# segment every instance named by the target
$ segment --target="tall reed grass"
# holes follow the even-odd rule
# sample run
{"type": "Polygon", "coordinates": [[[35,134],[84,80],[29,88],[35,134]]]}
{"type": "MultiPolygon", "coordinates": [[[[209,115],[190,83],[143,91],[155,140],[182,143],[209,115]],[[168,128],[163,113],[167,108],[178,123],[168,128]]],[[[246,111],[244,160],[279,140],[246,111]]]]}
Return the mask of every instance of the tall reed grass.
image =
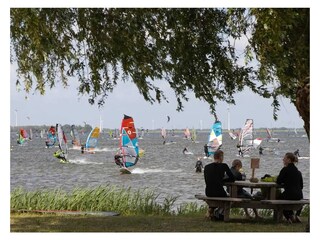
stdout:
{"type": "MultiPolygon", "coordinates": [[[[28,191],[22,188],[15,188],[11,193],[11,210],[55,210],[78,211],[112,211],[121,213],[123,215],[185,215],[205,213],[207,209],[206,203],[199,204],[195,202],[181,204],[177,207],[175,203],[178,197],[170,196],[165,197],[161,202],[159,199],[159,194],[156,194],[151,190],[146,189],[133,191],[131,188],[119,188],[115,186],[106,185],[93,188],[74,188],[71,192],[67,192],[61,189],[47,189],[28,191]]],[[[244,215],[243,209],[237,208],[231,210],[232,215],[244,215]]],[[[259,210],[260,216],[272,216],[272,210],[265,210],[259,210]]],[[[309,216],[309,206],[304,206],[301,216],[309,216]]]]}
{"type": "MultiPolygon", "coordinates": [[[[11,210],[57,210],[80,211],[113,211],[121,213],[123,215],[136,215],[140,214],[147,215],[168,215],[177,213],[174,207],[177,197],[169,196],[164,198],[164,199],[161,203],[159,199],[159,194],[156,194],[152,191],[147,189],[134,191],[130,188],[123,189],[108,185],[92,188],[76,188],[69,192],[58,189],[27,191],[22,188],[16,188],[11,193],[11,210]]],[[[184,208],[184,210],[180,210],[179,213],[185,212],[187,208],[184,208]]]]}

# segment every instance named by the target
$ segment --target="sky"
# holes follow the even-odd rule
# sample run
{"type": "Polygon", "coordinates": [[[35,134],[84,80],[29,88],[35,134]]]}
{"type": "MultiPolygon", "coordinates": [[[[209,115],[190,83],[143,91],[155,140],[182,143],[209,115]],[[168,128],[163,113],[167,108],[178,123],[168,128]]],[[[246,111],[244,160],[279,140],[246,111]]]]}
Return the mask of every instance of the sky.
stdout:
{"type": "MultiPolygon", "coordinates": [[[[206,129],[210,128],[214,121],[214,117],[210,113],[209,105],[205,102],[195,98],[193,93],[189,93],[190,100],[184,103],[184,112],[176,112],[177,105],[175,95],[166,82],[161,82],[164,91],[168,98],[169,103],[164,102],[151,104],[145,101],[135,85],[129,81],[125,83],[121,82],[109,96],[104,106],[100,108],[96,105],[88,104],[88,95],[80,96],[78,94],[76,80],[71,81],[70,87],[65,88],[59,84],[54,88],[48,89],[44,96],[36,92],[27,94],[23,91],[17,91],[15,84],[16,76],[14,66],[11,66],[10,87],[10,126],[43,125],[53,125],[56,123],[82,125],[86,123],[92,126],[100,126],[100,117],[102,121],[102,127],[107,128],[119,128],[124,113],[134,118],[136,127],[148,129],[169,128],[182,129],[187,128],[206,129]],[[167,116],[170,116],[170,121],[167,123],[167,116]]],[[[228,111],[229,115],[230,129],[240,128],[244,125],[246,118],[253,118],[255,128],[265,127],[272,128],[280,127],[297,128],[302,128],[303,123],[294,106],[288,99],[281,98],[281,108],[279,112],[279,120],[273,121],[273,110],[270,99],[264,99],[247,89],[243,92],[236,95],[236,105],[229,105],[223,102],[219,102],[217,106],[217,116],[222,123],[224,128],[228,128],[228,111]]]]}

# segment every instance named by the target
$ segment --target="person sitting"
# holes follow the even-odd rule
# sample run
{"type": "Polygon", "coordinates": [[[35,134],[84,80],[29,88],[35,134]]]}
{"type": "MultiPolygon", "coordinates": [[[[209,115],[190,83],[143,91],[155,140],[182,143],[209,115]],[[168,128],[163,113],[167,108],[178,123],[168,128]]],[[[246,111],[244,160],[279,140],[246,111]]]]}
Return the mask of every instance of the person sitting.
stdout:
{"type": "MultiPolygon", "coordinates": [[[[285,153],[283,160],[284,167],[281,169],[276,182],[284,187],[284,191],[280,195],[279,199],[290,200],[299,200],[303,198],[303,191],[302,193],[303,185],[303,180],[301,172],[296,168],[295,164],[298,160],[294,153],[285,153]]],[[[293,210],[283,210],[283,214],[286,219],[288,223],[297,222],[301,222],[300,217],[299,218],[302,208],[296,212],[295,216],[293,210]]]]}
{"type": "Polygon", "coordinates": [[[123,156],[117,153],[114,157],[114,160],[116,164],[117,165],[121,168],[122,167],[124,167],[123,160],[123,156]]]}
{"type": "Polygon", "coordinates": [[[60,159],[61,162],[67,162],[67,160],[65,156],[65,153],[61,150],[56,150],[58,151],[54,152],[53,156],[59,159],[60,159]]]}
{"type": "Polygon", "coordinates": [[[197,172],[201,173],[203,168],[203,166],[200,156],[197,160],[195,167],[196,171],[197,172]]]}
{"type": "MultiPolygon", "coordinates": [[[[234,176],[236,181],[242,181],[246,180],[246,175],[240,171],[242,168],[242,164],[241,160],[237,159],[236,159],[232,161],[232,166],[230,169],[234,176]]],[[[240,198],[246,198],[253,199],[252,195],[244,189],[242,187],[238,187],[237,196],[240,198]]],[[[251,217],[247,208],[244,208],[245,213],[247,217],[247,218],[251,218],[251,217]]],[[[252,209],[255,214],[255,219],[260,218],[256,209],[252,209]]]]}
{"type": "MultiPolygon", "coordinates": [[[[235,182],[235,177],[226,163],[223,163],[223,158],[224,154],[222,150],[217,150],[214,154],[214,160],[212,163],[208,164],[204,167],[204,177],[206,186],[205,191],[206,196],[211,197],[228,197],[228,195],[224,188],[224,182],[235,182]]],[[[224,216],[223,213],[223,209],[219,208],[217,209],[209,208],[207,214],[210,219],[223,220],[224,216]]]]}

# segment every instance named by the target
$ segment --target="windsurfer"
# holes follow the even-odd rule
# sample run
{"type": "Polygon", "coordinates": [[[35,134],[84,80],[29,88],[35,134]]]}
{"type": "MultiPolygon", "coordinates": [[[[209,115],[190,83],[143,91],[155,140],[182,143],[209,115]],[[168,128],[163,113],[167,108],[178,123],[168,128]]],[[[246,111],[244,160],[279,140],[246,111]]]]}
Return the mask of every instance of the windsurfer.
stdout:
{"type": "Polygon", "coordinates": [[[81,153],[84,154],[84,150],[85,146],[83,145],[81,145],[81,153]]]}
{"type": "Polygon", "coordinates": [[[200,157],[198,157],[195,167],[196,168],[196,172],[200,172],[201,174],[203,167],[203,165],[200,157]]]}
{"type": "Polygon", "coordinates": [[[237,147],[239,155],[239,156],[243,157],[243,154],[240,144],[238,143],[237,147]]]}
{"type": "Polygon", "coordinates": [[[67,160],[63,151],[61,150],[56,150],[58,151],[54,152],[53,156],[59,159],[61,160],[59,161],[67,162],[67,160]]]}
{"type": "Polygon", "coordinates": [[[186,154],[188,151],[186,147],[185,147],[182,152],[184,153],[182,154],[186,154]]]}
{"type": "Polygon", "coordinates": [[[294,154],[296,157],[300,157],[299,150],[298,148],[294,153],[294,154]]]}
{"type": "Polygon", "coordinates": [[[207,144],[205,144],[204,147],[205,156],[208,157],[209,157],[208,148],[207,144]]]}
{"type": "Polygon", "coordinates": [[[259,150],[259,155],[263,155],[263,149],[260,145],[259,150]]]}
{"type": "Polygon", "coordinates": [[[123,156],[117,153],[114,157],[114,162],[115,160],[116,166],[117,164],[120,168],[124,166],[123,161],[123,156]]]}

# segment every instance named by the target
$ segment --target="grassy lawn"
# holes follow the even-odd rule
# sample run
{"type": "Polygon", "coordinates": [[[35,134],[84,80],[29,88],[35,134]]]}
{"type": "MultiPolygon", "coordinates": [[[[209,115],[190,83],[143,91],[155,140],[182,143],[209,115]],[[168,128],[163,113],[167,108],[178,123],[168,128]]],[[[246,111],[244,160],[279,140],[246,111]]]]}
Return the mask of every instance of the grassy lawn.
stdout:
{"type": "Polygon", "coordinates": [[[229,223],[219,222],[214,222],[206,220],[202,214],[171,216],[114,216],[110,217],[92,216],[76,216],[52,214],[17,213],[11,213],[10,222],[10,231],[13,232],[305,232],[307,222],[307,218],[302,218],[302,223],[288,224],[284,222],[280,223],[275,223],[269,218],[257,221],[234,217],[229,223]]]}

